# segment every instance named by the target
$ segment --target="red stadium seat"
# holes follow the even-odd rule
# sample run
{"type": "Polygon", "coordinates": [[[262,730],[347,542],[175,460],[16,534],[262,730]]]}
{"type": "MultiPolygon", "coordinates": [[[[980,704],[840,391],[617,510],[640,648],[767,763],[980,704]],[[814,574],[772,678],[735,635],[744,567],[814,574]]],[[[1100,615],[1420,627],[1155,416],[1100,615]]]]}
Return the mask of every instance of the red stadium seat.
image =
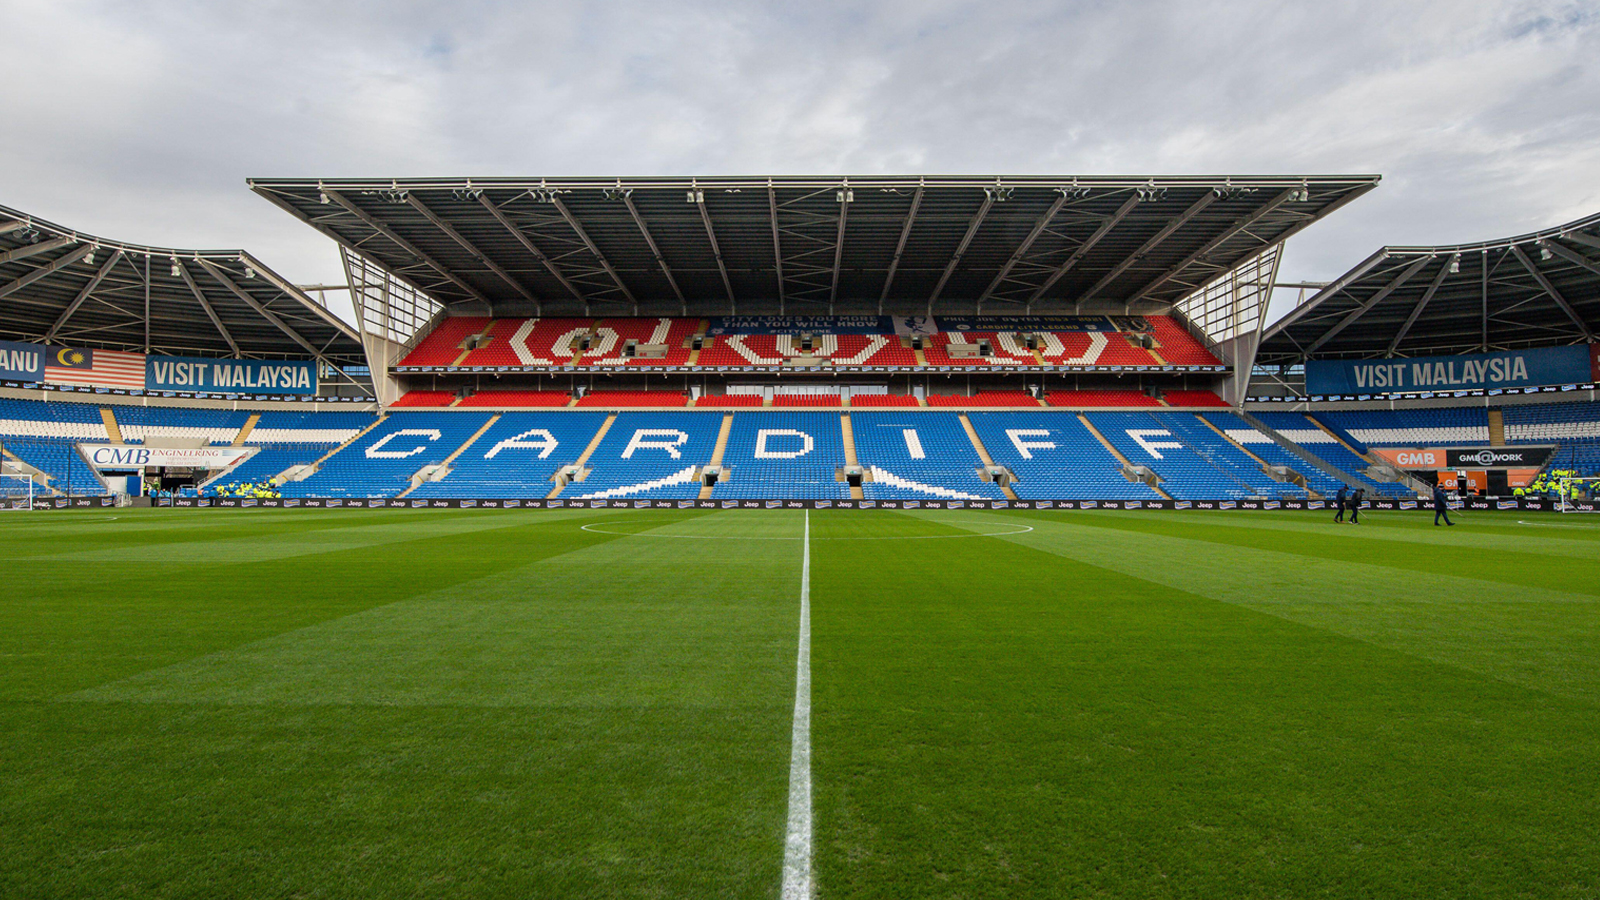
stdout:
{"type": "Polygon", "coordinates": [[[462,353],[460,344],[467,338],[484,330],[492,320],[486,317],[451,317],[444,320],[417,345],[398,365],[405,366],[450,366],[462,353]]]}
{"type": "Polygon", "coordinates": [[[456,399],[456,393],[452,391],[409,391],[398,399],[391,405],[395,407],[447,407],[456,399]]]}
{"type": "Polygon", "coordinates": [[[882,407],[917,407],[919,404],[916,397],[910,395],[890,394],[854,394],[850,400],[850,406],[855,407],[871,408],[882,407]]]}
{"type": "Polygon", "coordinates": [[[573,398],[567,392],[544,391],[486,390],[476,393],[462,401],[458,406],[465,407],[534,408],[551,408],[568,406],[573,398]]]}
{"type": "Polygon", "coordinates": [[[661,391],[591,391],[574,404],[579,407],[687,407],[688,397],[683,392],[661,391]]]}
{"type": "Polygon", "coordinates": [[[763,402],[763,396],[755,394],[721,394],[715,395],[707,394],[701,396],[695,403],[696,408],[728,408],[761,407],[763,402]]]}
{"type": "Polygon", "coordinates": [[[1212,391],[1196,390],[1165,391],[1162,398],[1168,406],[1177,407],[1228,407],[1228,404],[1212,391]]]}
{"type": "Polygon", "coordinates": [[[1036,407],[1040,405],[1037,399],[1024,391],[982,391],[974,395],[930,395],[926,398],[929,406],[944,407],[1036,407]]]}
{"type": "Polygon", "coordinates": [[[1135,390],[1065,390],[1048,392],[1046,399],[1051,407],[1071,408],[1110,407],[1160,407],[1160,402],[1154,398],[1135,390]]]}

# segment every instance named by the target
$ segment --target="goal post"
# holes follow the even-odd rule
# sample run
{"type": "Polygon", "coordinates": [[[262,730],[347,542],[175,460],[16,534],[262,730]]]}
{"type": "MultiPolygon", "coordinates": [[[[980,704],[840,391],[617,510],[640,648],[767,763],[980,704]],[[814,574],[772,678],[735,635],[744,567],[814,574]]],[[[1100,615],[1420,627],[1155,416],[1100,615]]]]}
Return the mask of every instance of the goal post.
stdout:
{"type": "Polygon", "coordinates": [[[32,510],[35,497],[40,491],[32,475],[28,474],[2,472],[0,476],[0,511],[32,510]]]}
{"type": "Polygon", "coordinates": [[[1600,511],[1600,477],[1589,476],[1585,477],[1562,475],[1557,480],[1557,510],[1563,513],[1592,513],[1600,511]]]}

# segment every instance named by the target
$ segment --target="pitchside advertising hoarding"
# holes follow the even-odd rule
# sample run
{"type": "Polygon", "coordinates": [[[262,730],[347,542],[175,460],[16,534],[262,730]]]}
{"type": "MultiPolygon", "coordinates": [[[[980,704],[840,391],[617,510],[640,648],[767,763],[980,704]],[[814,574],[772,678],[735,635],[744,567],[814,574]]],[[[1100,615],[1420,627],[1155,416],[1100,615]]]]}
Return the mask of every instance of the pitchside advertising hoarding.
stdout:
{"type": "Polygon", "coordinates": [[[156,356],[125,352],[0,341],[0,381],[55,384],[134,391],[173,392],[248,395],[317,395],[319,385],[317,366],[313,360],[249,360],[156,356]]]}
{"type": "Polygon", "coordinates": [[[1306,362],[1306,392],[1311,395],[1382,394],[1427,391],[1485,390],[1591,382],[1600,376],[1600,344],[1594,344],[1467,355],[1366,360],[1322,360],[1306,362]]]}
{"type": "Polygon", "coordinates": [[[1525,446],[1521,447],[1448,448],[1370,448],[1376,453],[1400,468],[1422,470],[1467,469],[1518,469],[1543,467],[1555,449],[1549,446],[1525,446]]]}

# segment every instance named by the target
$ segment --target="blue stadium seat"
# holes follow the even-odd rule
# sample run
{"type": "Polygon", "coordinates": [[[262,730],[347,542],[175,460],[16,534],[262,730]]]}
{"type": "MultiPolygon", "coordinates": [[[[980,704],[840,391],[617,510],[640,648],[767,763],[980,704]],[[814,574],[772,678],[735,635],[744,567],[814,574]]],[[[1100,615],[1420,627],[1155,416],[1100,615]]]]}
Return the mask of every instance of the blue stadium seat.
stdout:
{"type": "Polygon", "coordinates": [[[983,464],[955,413],[903,411],[895,412],[850,413],[857,463],[873,472],[873,480],[863,484],[864,499],[1006,499],[996,484],[977,475],[983,464]]]}
{"type": "Polygon", "coordinates": [[[285,497],[319,496],[336,497],[392,497],[407,489],[412,475],[424,466],[439,463],[491,418],[489,413],[406,412],[389,416],[384,422],[325,461],[319,471],[303,481],[286,483],[280,489],[285,497]]]}
{"type": "Polygon", "coordinates": [[[845,465],[841,420],[838,412],[752,412],[735,414],[722,464],[730,473],[730,480],[719,482],[712,493],[714,498],[850,499],[849,484],[838,479],[838,469],[845,465]]]}
{"type": "Polygon", "coordinates": [[[980,412],[968,416],[994,463],[1008,467],[1017,477],[1012,489],[1022,499],[1159,499],[1159,494],[1141,482],[1129,482],[1121,473],[1120,464],[1083,425],[1075,414],[1056,412],[980,412]]]}
{"type": "Polygon", "coordinates": [[[723,417],[713,413],[671,412],[621,412],[586,464],[591,471],[586,480],[566,486],[560,496],[564,498],[599,499],[623,498],[690,499],[697,497],[702,484],[694,477],[696,469],[710,462],[723,417]]]}
{"type": "Polygon", "coordinates": [[[421,498],[544,498],[555,487],[550,478],[561,467],[575,462],[606,418],[605,413],[574,412],[570,413],[509,413],[504,415],[453,463],[451,472],[441,481],[424,483],[407,496],[421,498]]]}

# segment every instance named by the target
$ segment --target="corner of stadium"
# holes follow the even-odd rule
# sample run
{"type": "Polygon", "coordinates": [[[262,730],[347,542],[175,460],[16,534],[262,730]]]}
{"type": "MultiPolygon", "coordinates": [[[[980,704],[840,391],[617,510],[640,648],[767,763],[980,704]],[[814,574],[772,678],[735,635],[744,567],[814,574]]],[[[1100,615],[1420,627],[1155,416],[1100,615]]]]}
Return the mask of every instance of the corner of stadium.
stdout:
{"type": "Polygon", "coordinates": [[[1285,285],[1278,273],[1287,245],[1381,184],[1379,175],[250,178],[264,215],[298,219],[341,255],[344,284],[297,284],[250,252],[133,245],[0,205],[0,541],[13,598],[0,605],[0,896],[933,897],[1596,896],[1593,770],[1600,758],[1596,503],[1600,480],[1600,213],[1533,233],[1452,246],[1382,246],[1328,283],[1285,285]],[[1301,291],[1288,314],[1268,319],[1274,289],[1301,291]]]}

